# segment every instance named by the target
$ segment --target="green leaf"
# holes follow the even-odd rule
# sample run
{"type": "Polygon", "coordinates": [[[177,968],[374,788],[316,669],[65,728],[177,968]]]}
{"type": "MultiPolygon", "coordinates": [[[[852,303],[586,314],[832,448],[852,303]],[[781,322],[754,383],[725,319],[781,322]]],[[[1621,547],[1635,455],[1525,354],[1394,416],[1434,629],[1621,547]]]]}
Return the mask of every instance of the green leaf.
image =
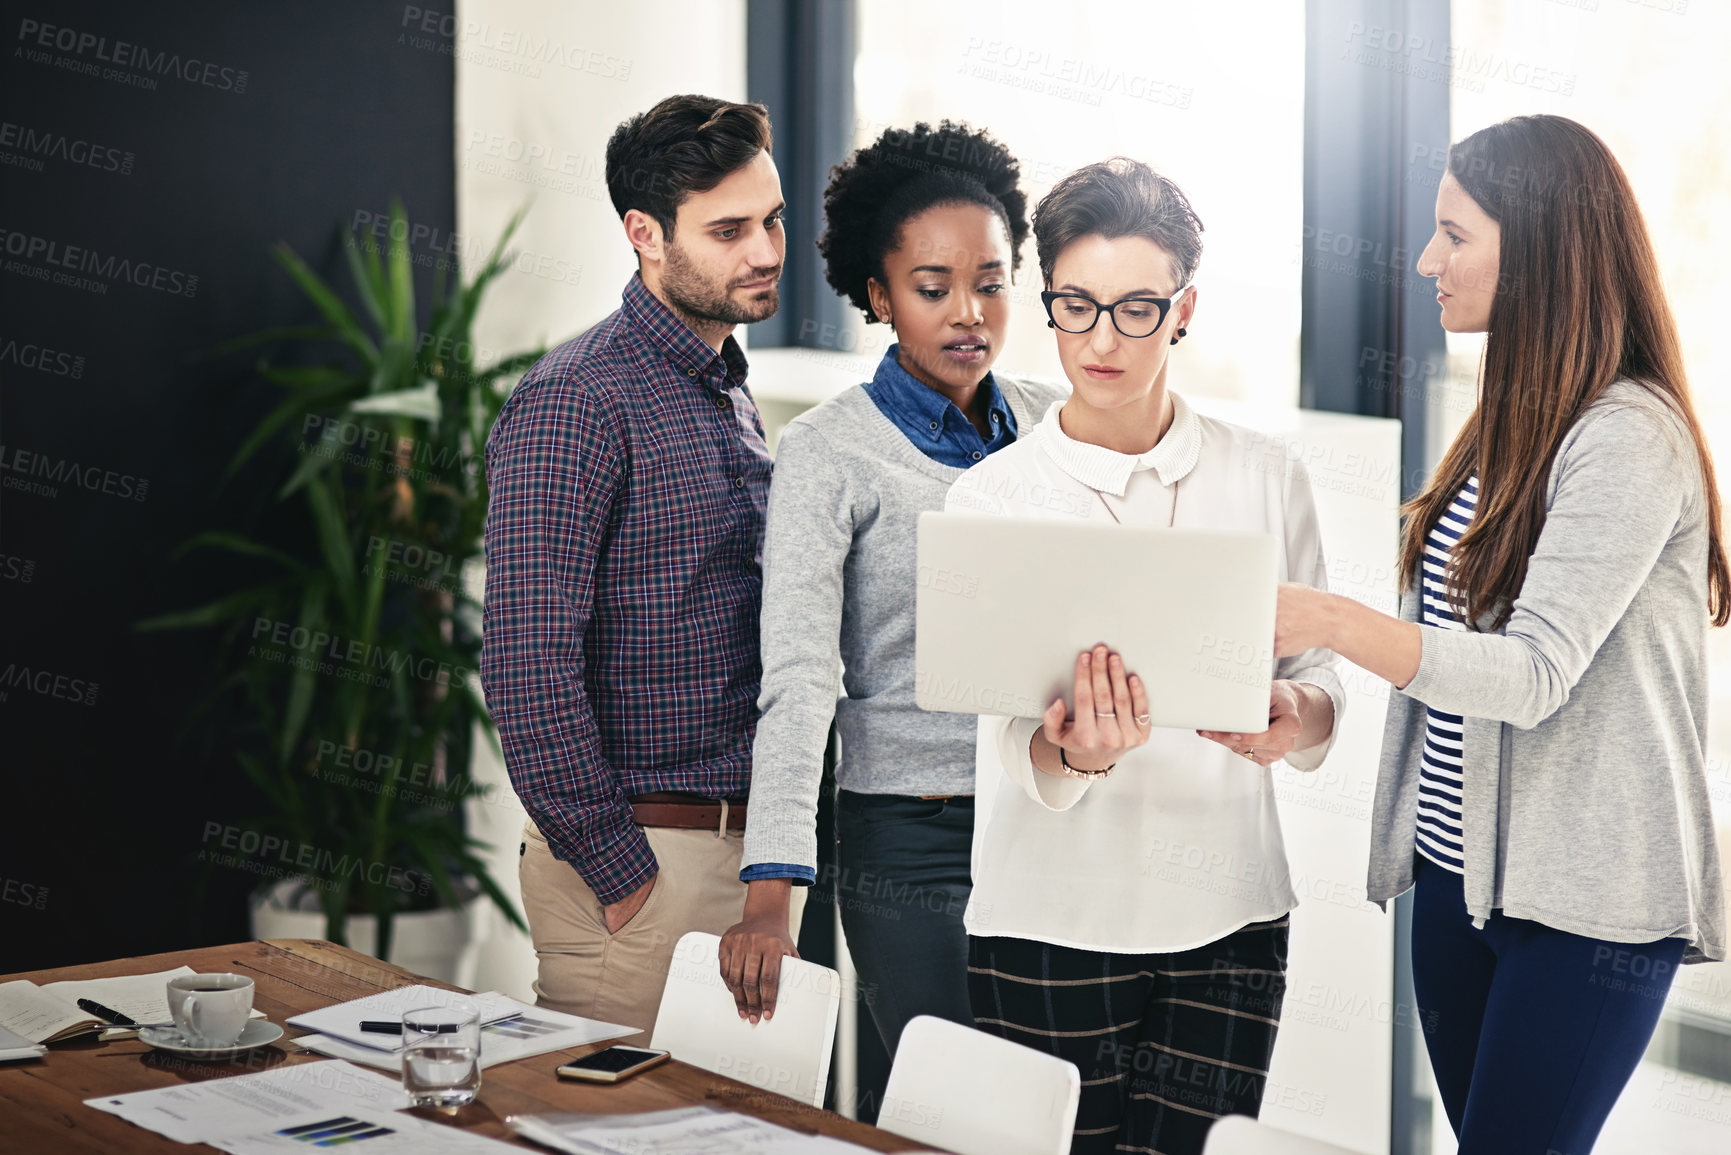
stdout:
{"type": "Polygon", "coordinates": [[[436,387],[433,383],[428,382],[416,387],[372,395],[351,403],[348,408],[350,413],[391,415],[432,422],[436,425],[441,415],[436,387]]]}
{"type": "Polygon", "coordinates": [[[477,380],[483,383],[490,383],[502,377],[519,376],[531,367],[545,355],[544,348],[508,357],[485,369],[477,369],[474,374],[477,380]]]}
{"type": "Polygon", "coordinates": [[[280,550],[237,534],[221,531],[208,531],[197,534],[183,542],[173,553],[176,558],[199,548],[210,548],[277,561],[292,570],[304,572],[306,568],[300,560],[280,550]]]}
{"type": "Polygon", "coordinates": [[[354,389],[364,385],[364,377],[347,368],[325,365],[297,366],[281,366],[262,361],[257,368],[261,375],[271,382],[299,389],[322,389],[327,386],[345,385],[354,389]]]}
{"type": "Polygon", "coordinates": [[[335,423],[327,423],[317,444],[310,447],[302,445],[303,457],[293,474],[278,492],[278,499],[285,499],[305,485],[331,468],[347,453],[340,442],[340,427],[335,423]]]}
{"type": "Polygon", "coordinates": [[[135,622],[132,630],[142,633],[215,626],[230,622],[243,610],[256,608],[278,592],[279,586],[269,585],[254,588],[216,600],[200,607],[151,617],[135,622]]]}
{"type": "Polygon", "coordinates": [[[370,363],[377,360],[377,348],[361,329],[354,315],[287,244],[278,244],[274,250],[277,260],[287,271],[335,330],[340,338],[370,363]]]}
{"type": "Polygon", "coordinates": [[[305,417],[315,415],[318,404],[333,399],[354,387],[351,380],[321,389],[305,391],[291,396],[282,402],[260,420],[231,459],[226,471],[226,476],[231,476],[272,436],[297,415],[301,416],[305,427],[305,417]]]}
{"type": "MultiPolygon", "coordinates": [[[[293,674],[281,731],[278,736],[278,756],[280,765],[289,765],[312,705],[317,658],[299,663],[293,674]]],[[[304,595],[298,624],[314,632],[322,628],[326,619],[325,611],[326,579],[321,574],[310,581],[304,595]]]]}
{"type": "Polygon", "coordinates": [[[400,200],[393,199],[390,210],[391,218],[387,256],[389,291],[386,310],[389,321],[388,334],[403,345],[412,347],[415,337],[415,300],[409,246],[410,231],[405,210],[400,200]]]}
{"type": "MultiPolygon", "coordinates": [[[[491,720],[481,690],[479,669],[470,669],[462,680],[462,690],[479,718],[491,720]]],[[[494,749],[502,760],[503,752],[494,734],[494,749]]],[[[487,730],[492,731],[490,724],[487,730]]]]}
{"type": "Polygon", "coordinates": [[[529,204],[525,203],[510,219],[472,282],[462,293],[461,309],[469,316],[473,316],[485,287],[509,267],[510,261],[507,251],[510,242],[529,210],[529,204]]]}
{"type": "MultiPolygon", "coordinates": [[[[369,235],[364,244],[364,252],[365,274],[373,289],[373,293],[383,308],[389,292],[382,261],[380,248],[375,239],[369,235]]],[[[381,319],[380,324],[381,329],[385,328],[386,322],[381,319]]]]}
{"type": "Polygon", "coordinates": [[[342,246],[357,293],[369,317],[377,328],[384,330],[386,326],[385,289],[382,278],[378,275],[377,247],[369,236],[366,241],[358,241],[353,234],[345,230],[342,239],[342,246]],[[370,262],[362,258],[363,251],[370,257],[370,262]]]}
{"type": "Polygon", "coordinates": [[[245,773],[277,812],[282,813],[292,810],[293,806],[287,779],[271,772],[253,755],[245,751],[236,751],[236,759],[245,773]]]}
{"type": "Polygon", "coordinates": [[[529,933],[529,927],[515,904],[490,875],[481,860],[470,858],[476,864],[469,869],[469,874],[477,884],[512,925],[524,933],[529,933]]]}
{"type": "Polygon", "coordinates": [[[442,850],[420,830],[406,830],[406,841],[415,849],[416,867],[429,876],[435,891],[447,907],[459,906],[459,899],[449,871],[446,867],[442,850]]]}
{"type": "Polygon", "coordinates": [[[219,358],[241,350],[286,340],[329,340],[341,339],[334,329],[326,326],[284,326],[270,328],[230,340],[208,350],[198,351],[188,354],[187,361],[191,363],[219,358]]]}
{"type": "Polygon", "coordinates": [[[346,615],[351,619],[357,614],[358,604],[355,558],[346,519],[337,487],[338,479],[320,478],[310,480],[306,490],[308,503],[313,515],[317,538],[325,563],[325,575],[333,585],[346,615]]]}

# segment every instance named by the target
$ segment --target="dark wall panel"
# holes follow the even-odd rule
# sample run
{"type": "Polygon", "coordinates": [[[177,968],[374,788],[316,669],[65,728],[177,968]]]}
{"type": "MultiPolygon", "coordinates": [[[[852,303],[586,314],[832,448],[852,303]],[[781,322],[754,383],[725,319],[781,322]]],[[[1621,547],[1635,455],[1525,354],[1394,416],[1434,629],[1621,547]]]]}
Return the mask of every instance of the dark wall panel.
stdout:
{"type": "Polygon", "coordinates": [[[265,327],[312,322],[312,312],[267,252],[285,240],[326,276],[346,279],[337,226],[404,198],[411,221],[450,234],[454,228],[453,65],[448,38],[410,34],[404,5],[333,0],[156,4],[1,1],[0,16],[0,651],[0,972],[247,938],[242,896],[257,879],[232,871],[205,872],[197,862],[207,822],[241,821],[258,807],[226,751],[206,741],[193,711],[210,682],[211,638],[195,634],[135,634],[131,623],[233,589],[236,569],[206,555],[175,561],[173,549],[196,530],[254,524],[269,504],[272,461],[225,482],[226,460],[272,394],[249,370],[256,353],[208,356],[221,343],[265,327]]]}

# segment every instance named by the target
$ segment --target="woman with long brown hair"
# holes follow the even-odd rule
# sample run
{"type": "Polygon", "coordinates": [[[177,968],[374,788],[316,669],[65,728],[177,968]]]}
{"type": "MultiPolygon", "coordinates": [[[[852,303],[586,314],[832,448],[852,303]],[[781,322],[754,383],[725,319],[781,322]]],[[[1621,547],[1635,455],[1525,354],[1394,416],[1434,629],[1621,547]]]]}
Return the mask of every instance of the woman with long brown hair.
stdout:
{"type": "Polygon", "coordinates": [[[1367,893],[1378,904],[1414,888],[1412,948],[1416,995],[1439,1088],[1462,1152],[1587,1152],[1650,1038],[1678,964],[1725,958],[1725,897],[1705,774],[1708,627],[1731,619],[1731,595],[1713,464],[1690,397],[1677,336],[1646,229],[1626,176],[1601,139],[1564,117],[1530,115],[1485,128],[1453,146],[1437,198],[1437,228],[1416,267],[1437,281],[1442,325],[1451,332],[1487,332],[1478,403],[1424,491],[1407,504],[1399,571],[1405,588],[1399,619],[1301,585],[1281,587],[1276,653],[1326,647],[1393,683],[1379,775],[1367,893]]]}

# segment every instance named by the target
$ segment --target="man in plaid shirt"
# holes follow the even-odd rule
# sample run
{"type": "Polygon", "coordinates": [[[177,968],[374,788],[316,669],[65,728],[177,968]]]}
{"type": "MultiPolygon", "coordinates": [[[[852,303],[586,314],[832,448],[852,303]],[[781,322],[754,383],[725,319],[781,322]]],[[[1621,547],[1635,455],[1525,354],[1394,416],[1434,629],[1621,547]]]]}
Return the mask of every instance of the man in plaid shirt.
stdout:
{"type": "Polygon", "coordinates": [[[771,468],[761,422],[746,384],[747,363],[731,329],[773,315],[784,254],[781,192],[764,108],[690,95],[671,97],[618,126],[606,149],[607,185],[639,262],[618,311],[537,362],[509,397],[488,441],[487,579],[481,676],[514,788],[528,811],[521,865],[523,899],[540,965],[535,989],[542,1005],[647,1031],[653,1026],[674,943],[688,930],[724,931],[741,917],[746,890],[738,878],[760,670],[758,651],[762,535],[771,468]]]}

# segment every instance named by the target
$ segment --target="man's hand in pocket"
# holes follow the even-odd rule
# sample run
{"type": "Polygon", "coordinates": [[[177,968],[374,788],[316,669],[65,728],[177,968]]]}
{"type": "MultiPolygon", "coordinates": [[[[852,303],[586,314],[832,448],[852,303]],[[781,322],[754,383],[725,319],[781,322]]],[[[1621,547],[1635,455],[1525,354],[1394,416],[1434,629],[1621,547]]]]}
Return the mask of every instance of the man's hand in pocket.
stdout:
{"type": "Polygon", "coordinates": [[[625,927],[644,905],[656,882],[656,877],[652,876],[649,880],[633,892],[617,902],[602,907],[606,926],[609,935],[615,934],[625,927]]]}

